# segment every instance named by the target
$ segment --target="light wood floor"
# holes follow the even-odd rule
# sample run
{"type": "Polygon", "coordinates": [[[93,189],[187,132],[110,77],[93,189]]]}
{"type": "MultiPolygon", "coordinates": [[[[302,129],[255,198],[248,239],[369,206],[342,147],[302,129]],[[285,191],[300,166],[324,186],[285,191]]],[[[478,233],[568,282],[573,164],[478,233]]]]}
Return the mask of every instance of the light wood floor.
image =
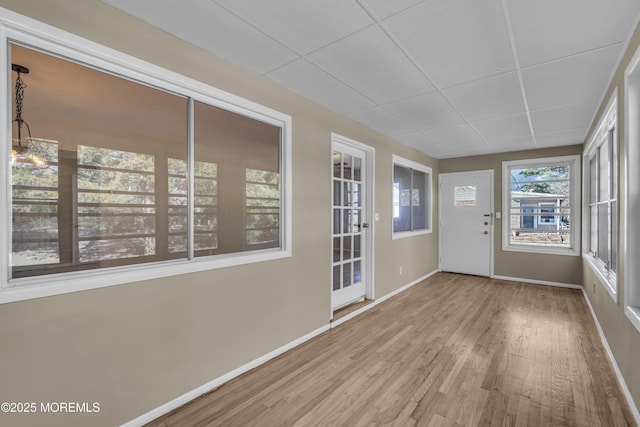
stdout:
{"type": "Polygon", "coordinates": [[[614,426],[635,425],[601,342],[581,291],[444,273],[440,273],[337,327],[149,424],[155,426],[468,426],[614,426]]]}

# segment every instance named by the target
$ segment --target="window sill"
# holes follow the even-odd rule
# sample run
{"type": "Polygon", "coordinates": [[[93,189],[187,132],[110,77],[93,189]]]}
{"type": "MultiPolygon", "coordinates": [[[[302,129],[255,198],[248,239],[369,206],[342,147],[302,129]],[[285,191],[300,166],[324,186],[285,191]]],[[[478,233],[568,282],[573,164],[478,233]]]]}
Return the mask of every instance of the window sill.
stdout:
{"type": "Polygon", "coordinates": [[[174,276],[221,268],[291,257],[291,251],[277,249],[265,249],[247,253],[222,255],[213,258],[209,257],[197,258],[193,260],[179,260],[109,268],[16,279],[10,280],[8,285],[0,289],[0,304],[70,293],[148,280],[174,276]]]}
{"type": "Polygon", "coordinates": [[[427,230],[410,231],[402,232],[392,232],[392,240],[406,238],[423,235],[432,233],[432,230],[427,230]]]}
{"type": "Polygon", "coordinates": [[[617,285],[615,278],[601,267],[594,257],[588,254],[583,254],[583,258],[586,262],[590,269],[594,272],[603,288],[604,288],[615,303],[618,304],[618,300],[617,285]]]}
{"type": "Polygon", "coordinates": [[[636,307],[628,306],[625,309],[625,313],[633,325],[637,330],[639,333],[640,331],[640,307],[636,307]]]}
{"type": "Polygon", "coordinates": [[[517,252],[532,253],[550,255],[576,256],[574,257],[580,256],[579,252],[573,248],[550,247],[546,247],[530,245],[504,245],[502,248],[503,251],[512,252],[517,252]]]}

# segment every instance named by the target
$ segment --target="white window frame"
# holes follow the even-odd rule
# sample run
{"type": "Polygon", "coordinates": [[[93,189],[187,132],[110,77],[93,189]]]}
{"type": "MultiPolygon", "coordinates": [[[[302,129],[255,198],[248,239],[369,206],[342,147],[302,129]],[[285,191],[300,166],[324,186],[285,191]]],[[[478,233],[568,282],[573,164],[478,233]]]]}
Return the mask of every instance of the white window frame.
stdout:
{"type": "MultiPolygon", "coordinates": [[[[282,205],[280,230],[281,236],[281,247],[277,248],[207,257],[166,261],[14,279],[10,279],[9,257],[11,253],[11,238],[0,240],[0,304],[29,299],[61,294],[232,266],[290,257],[292,244],[292,160],[291,156],[292,132],[292,120],[290,116],[211,86],[64,31],[0,7],[0,62],[6,66],[0,67],[0,97],[5,100],[0,107],[0,128],[5,136],[4,141],[11,141],[11,111],[10,72],[9,43],[13,42],[111,73],[126,78],[171,92],[211,105],[267,123],[281,128],[281,171],[282,205]]],[[[0,173],[0,195],[6,202],[11,194],[11,168],[5,167],[4,173],[0,173]]],[[[0,228],[6,236],[10,236],[12,207],[9,202],[5,209],[0,209],[0,228]]],[[[7,144],[0,152],[0,164],[9,165],[11,145],[7,144]]],[[[189,156],[193,156],[193,149],[189,148],[189,156]]],[[[192,186],[193,175],[189,177],[192,186]]]]}
{"type": "Polygon", "coordinates": [[[623,165],[625,172],[624,202],[625,212],[623,226],[625,233],[620,236],[623,241],[624,266],[625,314],[637,330],[640,332],[640,265],[637,261],[640,256],[640,224],[637,219],[640,215],[640,162],[640,105],[640,47],[635,53],[625,71],[624,77],[625,97],[625,152],[623,165]]]}
{"type": "MultiPolygon", "coordinates": [[[[580,156],[575,154],[570,156],[562,156],[509,161],[502,161],[502,171],[503,191],[502,195],[503,205],[502,236],[502,250],[507,251],[574,256],[580,256],[580,240],[581,236],[580,229],[580,156]],[[570,187],[571,209],[570,213],[571,235],[571,246],[567,248],[559,247],[550,247],[532,244],[528,245],[521,244],[515,245],[510,243],[511,223],[511,176],[510,169],[515,168],[520,168],[563,165],[570,164],[570,187]]],[[[536,210],[540,210],[539,205],[536,210]]]]}
{"type": "MultiPolygon", "coordinates": [[[[617,195],[610,195],[608,200],[590,203],[590,193],[592,182],[596,179],[596,188],[600,187],[599,177],[590,177],[590,161],[598,155],[598,149],[608,140],[611,130],[614,136],[613,144],[618,144],[617,119],[617,105],[618,99],[616,91],[609,101],[602,117],[599,122],[593,135],[585,147],[583,154],[583,186],[584,190],[583,222],[585,226],[583,232],[583,240],[585,244],[582,255],[583,259],[590,268],[598,277],[601,283],[614,302],[618,302],[617,274],[605,262],[590,251],[591,227],[590,208],[606,202],[610,207],[611,201],[616,201],[619,209],[620,204],[617,195]]],[[[611,229],[611,221],[618,220],[609,216],[609,229],[611,229]]],[[[614,180],[618,179],[618,175],[612,175],[614,180]]],[[[607,243],[611,247],[611,238],[607,243]]],[[[599,174],[599,166],[595,174],[599,174]]],[[[612,250],[609,246],[609,255],[612,250]]],[[[611,168],[611,161],[608,166],[611,168]]],[[[618,250],[618,260],[620,255],[618,250]]]]}
{"type": "Polygon", "coordinates": [[[397,239],[410,237],[432,233],[433,205],[433,177],[432,168],[396,155],[392,155],[392,165],[391,182],[392,192],[391,196],[392,212],[394,211],[394,197],[393,193],[394,183],[394,168],[396,165],[415,170],[425,173],[427,176],[427,182],[425,188],[429,193],[425,199],[428,204],[427,213],[428,217],[426,227],[427,228],[418,230],[394,232],[393,214],[391,220],[392,239],[397,239]]]}

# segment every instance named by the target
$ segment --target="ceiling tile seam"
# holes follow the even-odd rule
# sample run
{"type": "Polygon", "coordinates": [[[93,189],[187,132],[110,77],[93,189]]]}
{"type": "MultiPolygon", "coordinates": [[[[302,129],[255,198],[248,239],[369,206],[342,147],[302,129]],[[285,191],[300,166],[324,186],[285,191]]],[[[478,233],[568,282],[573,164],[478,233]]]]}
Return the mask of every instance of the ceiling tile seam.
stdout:
{"type": "Polygon", "coordinates": [[[396,38],[383,22],[379,22],[380,27],[390,39],[411,62],[422,75],[432,84],[436,91],[431,91],[426,93],[438,92],[456,113],[460,115],[466,124],[468,126],[474,131],[487,146],[492,149],[494,148],[484,137],[471,123],[470,121],[462,111],[445,95],[440,87],[417,62],[410,53],[396,38]]]}
{"type": "Polygon", "coordinates": [[[538,146],[534,130],[528,101],[525,88],[518,54],[513,29],[509,8],[506,0],[501,0],[504,17],[512,53],[515,65],[515,69],[522,95],[527,119],[533,141],[534,146],[538,146]]]}
{"type": "Polygon", "coordinates": [[[608,80],[604,90],[599,100],[583,139],[583,141],[586,141],[591,127],[598,117],[599,108],[604,102],[607,95],[608,89],[611,85],[615,76],[616,72],[619,68],[633,36],[633,35],[640,24],[640,10],[636,16],[625,40],[622,48],[618,55],[618,57],[613,68],[612,69],[608,80]]]}
{"type": "Polygon", "coordinates": [[[455,83],[451,85],[441,87],[442,91],[460,87],[466,85],[479,82],[497,77],[503,76],[508,74],[515,73],[515,67],[514,69],[510,69],[498,72],[497,73],[473,79],[458,83],[455,83]]]}
{"type": "Polygon", "coordinates": [[[524,71],[527,71],[533,69],[543,66],[560,62],[570,59],[575,58],[586,55],[618,46],[622,46],[623,42],[614,43],[583,51],[560,57],[548,60],[538,63],[526,66],[520,68],[524,71]]]}
{"type": "MultiPolygon", "coordinates": [[[[285,43],[280,40],[269,33],[245,17],[237,13],[226,6],[220,2],[216,0],[210,0],[210,2],[215,4],[226,11],[255,29],[267,37],[280,45],[284,48],[292,53],[301,57],[302,55],[298,52],[294,50],[285,43]]],[[[271,71],[267,71],[261,75],[263,75],[271,71]]]]}
{"type": "Polygon", "coordinates": [[[531,110],[531,113],[543,112],[545,111],[562,108],[565,107],[577,106],[581,104],[585,104],[590,103],[597,101],[598,101],[599,98],[590,98],[582,100],[581,100],[564,104],[555,105],[551,107],[546,107],[533,110],[531,110]]]}
{"type": "MultiPolygon", "coordinates": [[[[543,136],[566,133],[579,131],[584,129],[584,126],[580,127],[576,127],[559,130],[550,131],[544,132],[539,133],[539,136],[543,136]]],[[[582,142],[579,142],[575,144],[578,144],[582,142]]]]}
{"type": "Polygon", "coordinates": [[[422,130],[415,125],[414,124],[407,121],[398,115],[393,112],[389,110],[385,107],[386,104],[383,105],[378,105],[378,109],[379,108],[385,111],[389,114],[397,119],[409,127],[413,128],[416,131],[420,131],[422,130]]]}
{"type": "Polygon", "coordinates": [[[379,17],[371,10],[371,6],[368,5],[368,0],[355,0],[360,6],[366,12],[374,19],[379,22],[389,19],[410,9],[420,5],[424,3],[432,1],[433,0],[421,0],[416,3],[395,11],[383,18],[379,17]]]}

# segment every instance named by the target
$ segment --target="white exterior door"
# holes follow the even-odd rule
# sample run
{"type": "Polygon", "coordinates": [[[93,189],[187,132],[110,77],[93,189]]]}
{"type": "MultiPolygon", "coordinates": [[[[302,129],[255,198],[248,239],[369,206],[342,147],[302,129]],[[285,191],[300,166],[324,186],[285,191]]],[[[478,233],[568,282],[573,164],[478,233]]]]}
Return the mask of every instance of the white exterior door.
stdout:
{"type": "Polygon", "coordinates": [[[369,218],[371,191],[371,181],[369,175],[373,152],[352,141],[348,143],[345,138],[334,136],[332,146],[332,259],[331,267],[332,289],[332,311],[371,294],[370,243],[371,224],[369,218]]]}
{"type": "Polygon", "coordinates": [[[446,271],[485,276],[492,276],[493,242],[493,170],[461,173],[448,173],[439,175],[439,204],[440,270],[446,271]]]}

